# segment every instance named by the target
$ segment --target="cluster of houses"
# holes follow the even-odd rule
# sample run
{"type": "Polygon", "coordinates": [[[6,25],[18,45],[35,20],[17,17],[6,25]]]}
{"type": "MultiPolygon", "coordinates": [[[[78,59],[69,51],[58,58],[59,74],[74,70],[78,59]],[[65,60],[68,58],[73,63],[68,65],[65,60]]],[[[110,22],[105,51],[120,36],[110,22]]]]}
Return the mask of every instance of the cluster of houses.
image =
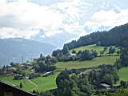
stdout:
{"type": "Polygon", "coordinates": [[[42,74],[36,73],[35,72],[35,71],[32,64],[16,64],[14,65],[9,65],[5,67],[4,67],[0,70],[2,70],[0,73],[2,75],[10,76],[14,76],[15,81],[16,80],[27,79],[32,79],[36,77],[43,76],[45,77],[53,74],[53,71],[46,72],[42,74]],[[29,70],[29,76],[28,74],[26,75],[19,71],[19,69],[24,72],[27,70],[29,70]]]}

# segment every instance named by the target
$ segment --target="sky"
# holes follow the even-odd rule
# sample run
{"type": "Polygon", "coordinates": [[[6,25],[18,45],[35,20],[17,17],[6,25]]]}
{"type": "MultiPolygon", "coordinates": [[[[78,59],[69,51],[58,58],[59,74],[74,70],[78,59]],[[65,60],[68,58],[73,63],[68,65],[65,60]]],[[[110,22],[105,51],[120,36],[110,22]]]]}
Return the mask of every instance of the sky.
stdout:
{"type": "Polygon", "coordinates": [[[92,32],[99,31],[108,30],[114,27],[114,26],[118,26],[124,24],[128,22],[128,10],[127,3],[128,5],[128,0],[0,0],[0,39],[11,38],[19,38],[30,39],[48,43],[55,45],[57,47],[62,47],[65,42],[68,42],[74,39],[78,39],[81,36],[86,35],[92,32]]]}

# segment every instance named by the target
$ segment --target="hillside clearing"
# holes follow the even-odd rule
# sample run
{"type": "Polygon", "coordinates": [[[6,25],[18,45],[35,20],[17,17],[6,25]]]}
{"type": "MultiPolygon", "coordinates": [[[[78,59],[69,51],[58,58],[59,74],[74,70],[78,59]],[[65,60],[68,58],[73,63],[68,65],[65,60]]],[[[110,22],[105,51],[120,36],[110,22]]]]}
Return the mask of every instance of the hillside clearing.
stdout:
{"type": "Polygon", "coordinates": [[[118,73],[118,74],[120,78],[120,80],[127,81],[128,81],[128,67],[124,67],[126,68],[121,68],[118,73]]]}
{"type": "MultiPolygon", "coordinates": [[[[71,52],[74,50],[75,50],[77,54],[79,51],[90,50],[96,50],[98,54],[99,55],[101,51],[103,51],[105,47],[104,46],[98,46],[96,44],[84,46],[81,47],[72,49],[71,52]]],[[[109,51],[109,48],[111,47],[106,47],[107,48],[105,52],[104,53],[105,56],[109,51]]],[[[114,54],[116,54],[117,51],[119,51],[119,48],[115,47],[116,51],[114,54]]],[[[114,46],[113,45],[113,47],[114,47],[114,46]]]]}
{"type": "Polygon", "coordinates": [[[56,65],[57,69],[61,70],[68,69],[73,69],[88,68],[94,67],[104,64],[114,64],[115,61],[117,61],[115,60],[119,58],[119,56],[101,56],[103,57],[98,57],[93,60],[87,61],[76,61],[62,62],[58,62],[56,65]]]}

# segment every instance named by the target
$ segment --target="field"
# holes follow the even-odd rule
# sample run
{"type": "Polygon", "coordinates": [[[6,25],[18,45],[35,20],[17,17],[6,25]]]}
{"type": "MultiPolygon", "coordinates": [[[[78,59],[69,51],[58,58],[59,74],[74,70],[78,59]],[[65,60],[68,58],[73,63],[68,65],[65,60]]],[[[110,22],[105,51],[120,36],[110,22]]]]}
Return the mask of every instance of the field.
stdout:
{"type": "Polygon", "coordinates": [[[13,86],[19,87],[21,81],[23,85],[23,90],[25,90],[31,92],[34,90],[38,91],[39,92],[47,91],[48,90],[57,88],[56,87],[56,82],[55,81],[58,73],[55,74],[47,77],[40,77],[30,80],[26,79],[22,80],[14,80],[12,76],[7,76],[9,77],[5,76],[7,77],[1,76],[0,79],[1,80],[4,82],[13,86]]]}
{"type": "Polygon", "coordinates": [[[96,50],[98,53],[104,49],[104,47],[100,46],[96,46],[96,44],[92,44],[94,45],[90,45],[77,48],[71,50],[75,50],[76,52],[80,51],[89,50],[96,50]]]}
{"type": "Polygon", "coordinates": [[[120,80],[127,81],[128,81],[128,67],[124,68],[121,68],[118,73],[118,74],[120,78],[120,80]]]}
{"type": "MultiPolygon", "coordinates": [[[[107,56],[98,57],[93,60],[89,61],[77,61],[63,62],[59,62],[55,64],[56,68],[57,68],[54,74],[55,75],[51,75],[47,77],[40,77],[30,80],[24,79],[26,80],[13,80],[13,77],[10,76],[6,77],[8,76],[4,77],[2,76],[1,75],[0,80],[4,81],[4,82],[9,84],[13,86],[17,86],[18,87],[21,81],[23,85],[23,90],[25,90],[31,92],[34,90],[37,90],[39,92],[43,92],[51,89],[55,89],[56,87],[56,78],[60,71],[61,72],[62,70],[69,69],[73,69],[88,68],[94,67],[104,64],[114,64],[115,61],[117,61],[115,60],[119,58],[119,56],[109,56],[105,55],[107,56]]],[[[76,50],[78,52],[79,50],[83,50],[87,49],[91,50],[92,49],[97,51],[98,52],[102,51],[104,48],[104,47],[93,45],[89,45],[89,46],[77,48],[73,50],[76,50]]],[[[123,74],[121,70],[119,74],[123,74]]],[[[123,79],[123,75],[121,75],[122,77],[123,79]]],[[[128,76],[127,79],[128,81],[128,76]]]]}
{"type": "MultiPolygon", "coordinates": [[[[96,44],[92,44],[94,45],[90,45],[77,48],[71,50],[71,51],[75,50],[77,54],[78,52],[78,51],[91,50],[96,50],[99,55],[100,53],[100,52],[104,50],[105,47],[101,46],[96,46],[96,44]]],[[[107,49],[104,53],[105,56],[109,51],[109,48],[111,47],[106,47],[107,49]]],[[[120,49],[116,47],[115,46],[116,50],[117,51],[120,49]]],[[[115,52],[114,54],[116,54],[115,52]]]]}
{"type": "Polygon", "coordinates": [[[103,57],[98,57],[93,60],[87,61],[77,61],[63,62],[58,62],[56,65],[57,69],[62,70],[66,69],[64,68],[69,69],[74,69],[87,68],[94,67],[104,64],[115,64],[113,63],[117,60],[116,59],[120,58],[117,56],[101,56],[103,57]]]}
{"type": "MultiPolygon", "coordinates": [[[[56,87],[56,78],[58,74],[58,72],[54,72],[56,73],[53,75],[51,75],[47,77],[40,77],[30,80],[13,80],[13,78],[11,76],[7,77],[0,77],[0,80],[4,81],[4,82],[14,86],[19,86],[20,82],[22,82],[23,86],[23,90],[26,90],[32,92],[33,90],[37,90],[39,92],[48,91],[46,90],[55,89],[56,87]]],[[[84,68],[88,68],[101,65],[102,64],[114,64],[114,63],[118,57],[119,56],[105,56],[101,57],[97,57],[96,59],[89,61],[76,61],[64,62],[60,62],[56,64],[57,70],[55,71],[59,71],[59,72],[65,69],[65,68],[68,69],[75,69],[84,68]]]]}

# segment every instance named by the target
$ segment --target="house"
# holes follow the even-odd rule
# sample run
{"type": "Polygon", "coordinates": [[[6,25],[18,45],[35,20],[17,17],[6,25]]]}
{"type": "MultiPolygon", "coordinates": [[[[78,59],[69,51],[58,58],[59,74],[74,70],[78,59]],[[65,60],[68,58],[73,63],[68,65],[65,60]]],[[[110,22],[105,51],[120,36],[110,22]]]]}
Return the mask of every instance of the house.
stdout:
{"type": "Polygon", "coordinates": [[[37,95],[27,92],[15,87],[9,85],[0,81],[0,96],[37,96],[37,95]]]}
{"type": "Polygon", "coordinates": [[[111,90],[111,86],[110,85],[105,83],[102,83],[100,84],[101,88],[109,90],[110,88],[111,90]]]}
{"type": "Polygon", "coordinates": [[[44,73],[43,76],[45,77],[53,74],[53,71],[51,71],[44,73]]]}

